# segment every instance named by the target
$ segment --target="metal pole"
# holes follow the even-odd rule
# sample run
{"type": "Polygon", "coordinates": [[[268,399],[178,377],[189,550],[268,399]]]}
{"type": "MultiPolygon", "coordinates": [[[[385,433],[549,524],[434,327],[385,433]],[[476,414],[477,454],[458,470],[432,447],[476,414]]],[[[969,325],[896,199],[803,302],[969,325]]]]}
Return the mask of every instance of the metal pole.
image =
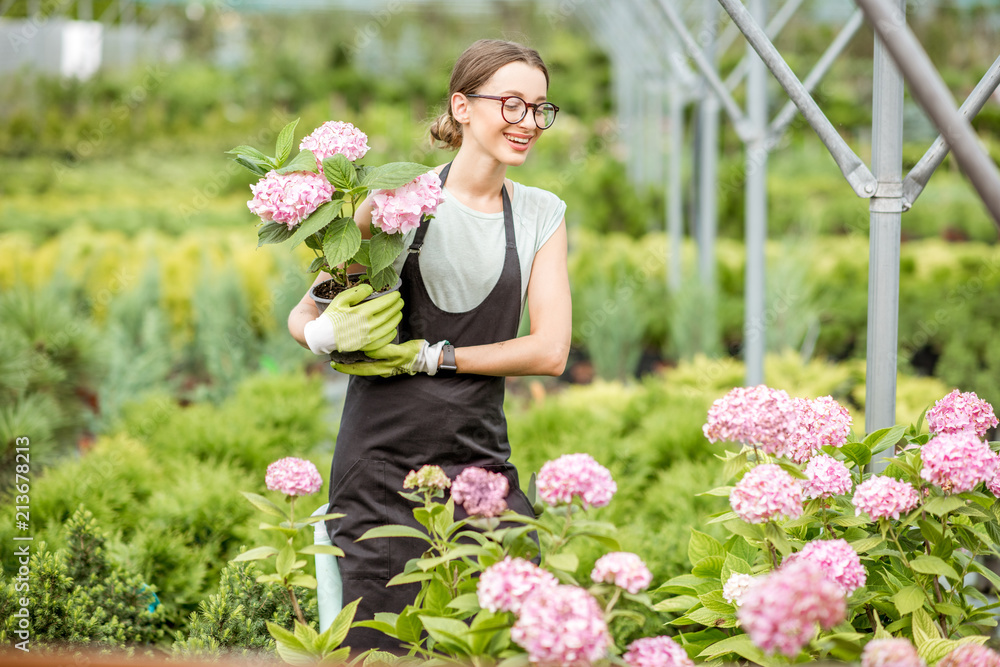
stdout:
{"type": "MultiPolygon", "coordinates": [[[[745,381],[747,386],[755,386],[764,383],[764,358],[766,351],[765,299],[766,290],[765,269],[765,244],[767,232],[767,200],[766,183],[768,150],[766,145],[768,117],[767,98],[767,70],[763,62],[748,43],[746,58],[748,65],[747,94],[747,114],[754,132],[751,140],[745,147],[745,229],[746,249],[744,345],[745,381]]],[[[766,0],[749,0],[751,14],[761,23],[765,22],[767,13],[766,0]]]]}
{"type": "MultiPolygon", "coordinates": [[[[804,0],[789,0],[779,10],[765,28],[765,32],[771,41],[779,34],[804,0]]],[[[725,80],[725,84],[728,90],[733,91],[745,77],[747,73],[750,60],[750,53],[744,56],[730,73],[725,80]]]]}
{"type": "Polygon", "coordinates": [[[669,99],[670,142],[669,146],[667,212],[667,220],[670,250],[669,285],[672,292],[679,290],[682,278],[681,253],[683,218],[682,179],[682,160],[684,144],[684,100],[675,88],[669,99]]]}
{"type": "Polygon", "coordinates": [[[713,19],[706,19],[703,34],[712,38],[702,49],[686,28],[681,18],[672,4],[672,0],[659,0],[658,4],[667,18],[671,26],[684,43],[685,47],[708,86],[716,95],[729,116],[737,133],[745,142],[749,137],[749,132],[746,127],[747,123],[741,110],[718,75],[714,61],[716,51],[714,30],[716,26],[713,19]]]}
{"type": "MultiPolygon", "coordinates": [[[[713,354],[717,345],[717,293],[715,269],[716,256],[718,177],[719,125],[719,99],[705,90],[699,108],[698,219],[699,278],[706,298],[700,348],[702,352],[713,354]]],[[[711,63],[708,70],[714,72],[715,50],[715,32],[717,11],[713,0],[703,0],[704,23],[711,38],[706,41],[704,52],[701,56],[706,64],[711,63]]],[[[661,0],[660,5],[665,8],[669,5],[661,0]]]]}
{"type": "Polygon", "coordinates": [[[750,14],[739,0],[719,0],[779,82],[824,143],[855,193],[864,198],[873,196],[878,182],[861,160],[850,148],[821,110],[750,14]]]}
{"type": "Polygon", "coordinates": [[[954,152],[960,167],[977,191],[996,223],[1000,228],[1000,171],[990,157],[981,148],[975,132],[965,117],[957,111],[951,94],[925,52],[905,23],[905,15],[882,0],[858,0],[858,4],[864,11],[878,36],[884,41],[885,47],[910,85],[911,93],[940,131],[942,136],[954,152]]]}
{"type": "MultiPolygon", "coordinates": [[[[803,85],[807,91],[811,91],[827,72],[835,60],[851,41],[857,31],[863,23],[863,15],[860,10],[856,10],[844,26],[804,80],[803,85]]],[[[778,142],[797,112],[797,108],[793,102],[789,101],[783,107],[770,125],[769,134],[769,144],[773,146],[778,142]]]]}
{"type": "MultiPolygon", "coordinates": [[[[902,77],[894,65],[884,42],[876,36],[874,49],[873,80],[872,172],[878,180],[878,190],[870,201],[870,235],[865,428],[868,433],[895,424],[899,287],[899,265],[900,223],[902,208],[902,138],[904,85],[902,77]]],[[[890,451],[872,461],[873,470],[880,473],[886,465],[890,451]]],[[[904,16],[905,0],[892,0],[900,17],[904,16]]]]}
{"type": "MultiPolygon", "coordinates": [[[[903,182],[903,203],[904,211],[908,210],[923,191],[930,177],[942,162],[949,151],[948,145],[940,134],[921,159],[911,170],[903,182]]],[[[959,110],[965,117],[970,119],[976,116],[1000,83],[1000,58],[999,56],[962,105],[959,110]]]]}

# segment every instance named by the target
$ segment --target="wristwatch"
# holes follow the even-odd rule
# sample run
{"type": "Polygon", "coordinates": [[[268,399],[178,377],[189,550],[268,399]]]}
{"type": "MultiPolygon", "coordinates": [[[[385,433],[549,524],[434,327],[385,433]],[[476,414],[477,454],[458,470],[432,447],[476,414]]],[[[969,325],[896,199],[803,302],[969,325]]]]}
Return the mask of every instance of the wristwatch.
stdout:
{"type": "Polygon", "coordinates": [[[446,343],[442,349],[442,361],[438,366],[436,375],[449,376],[454,376],[457,372],[457,368],[455,356],[455,349],[452,344],[446,343]]]}

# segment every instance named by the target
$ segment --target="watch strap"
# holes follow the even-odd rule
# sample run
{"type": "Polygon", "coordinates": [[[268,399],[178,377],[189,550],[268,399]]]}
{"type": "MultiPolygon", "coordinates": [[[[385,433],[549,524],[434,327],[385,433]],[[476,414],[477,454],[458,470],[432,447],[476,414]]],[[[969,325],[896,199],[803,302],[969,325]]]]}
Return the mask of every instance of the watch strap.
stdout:
{"type": "Polygon", "coordinates": [[[453,345],[447,342],[442,349],[442,362],[438,365],[437,374],[440,375],[452,375],[456,374],[457,370],[455,355],[455,349],[453,345]]]}

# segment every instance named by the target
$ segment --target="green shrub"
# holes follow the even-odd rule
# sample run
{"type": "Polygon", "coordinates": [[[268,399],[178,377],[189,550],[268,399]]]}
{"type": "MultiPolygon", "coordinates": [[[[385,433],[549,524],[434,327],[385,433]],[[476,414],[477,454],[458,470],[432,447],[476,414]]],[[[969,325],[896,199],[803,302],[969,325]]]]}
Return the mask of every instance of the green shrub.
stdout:
{"type": "MultiPolygon", "coordinates": [[[[163,613],[157,611],[154,588],[146,584],[140,574],[117,563],[110,558],[105,546],[107,539],[94,517],[81,506],[66,523],[67,547],[52,553],[42,542],[30,558],[28,584],[30,591],[30,640],[41,644],[109,647],[120,648],[154,644],[163,637],[163,613]]],[[[13,614],[20,609],[19,600],[26,593],[16,591],[15,568],[0,581],[0,617],[5,619],[0,627],[0,641],[17,642],[18,620],[13,614]]]]}

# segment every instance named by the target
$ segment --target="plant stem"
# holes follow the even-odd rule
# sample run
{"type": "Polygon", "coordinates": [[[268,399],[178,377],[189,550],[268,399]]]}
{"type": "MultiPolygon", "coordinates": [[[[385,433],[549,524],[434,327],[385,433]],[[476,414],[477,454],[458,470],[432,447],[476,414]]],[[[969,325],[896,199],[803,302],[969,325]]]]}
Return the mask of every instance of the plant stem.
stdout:
{"type": "Polygon", "coordinates": [[[605,615],[610,614],[614,606],[617,602],[621,594],[621,588],[616,587],[613,595],[605,609],[605,615]]]}
{"type": "Polygon", "coordinates": [[[772,542],[765,536],[765,543],[767,544],[770,555],[772,561],[773,569],[777,570],[779,566],[777,558],[777,553],[775,548],[772,542]]]}
{"type": "Polygon", "coordinates": [[[868,618],[872,632],[876,632],[878,625],[876,621],[870,604],[866,603],[864,606],[867,618],[868,618]]]}
{"type": "MultiPolygon", "coordinates": [[[[885,520],[890,534],[898,550],[901,559],[903,563],[914,575],[914,581],[916,581],[919,575],[911,566],[900,543],[892,524],[888,523],[886,519],[882,519],[885,520]]],[[[935,602],[925,586],[918,586],[924,592],[927,599],[933,611],[934,605],[935,602]]],[[[936,579],[934,579],[935,587],[937,583],[936,579]]]]}
{"type": "Polygon", "coordinates": [[[298,621],[303,625],[307,625],[302,612],[296,598],[291,586],[288,586],[286,590],[287,590],[295,613],[298,621]]]}

